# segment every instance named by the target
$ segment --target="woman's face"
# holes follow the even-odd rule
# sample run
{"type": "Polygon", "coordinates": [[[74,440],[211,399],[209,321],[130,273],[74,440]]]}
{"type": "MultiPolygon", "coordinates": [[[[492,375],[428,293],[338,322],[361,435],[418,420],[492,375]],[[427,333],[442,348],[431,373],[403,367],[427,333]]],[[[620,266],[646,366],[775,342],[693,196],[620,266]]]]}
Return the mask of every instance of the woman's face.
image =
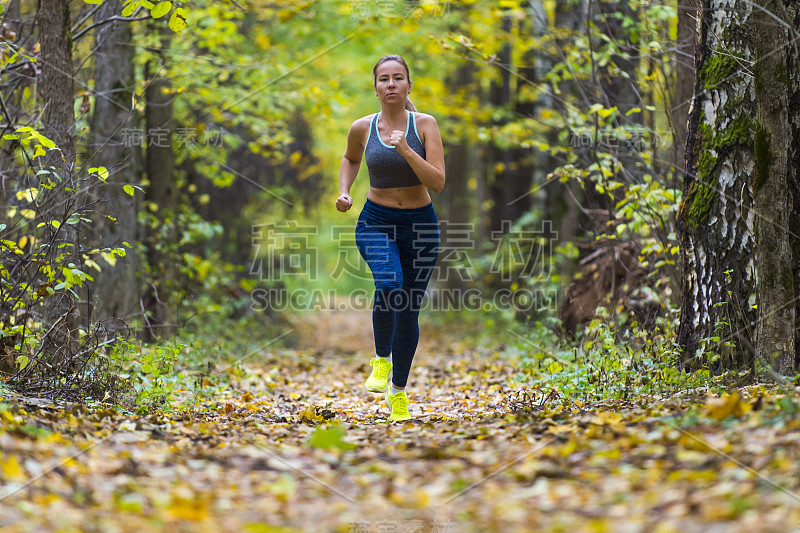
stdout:
{"type": "Polygon", "coordinates": [[[405,101],[411,86],[406,75],[405,67],[399,61],[390,60],[384,62],[377,67],[376,75],[375,88],[378,96],[382,102],[389,103],[405,103],[405,101]]]}

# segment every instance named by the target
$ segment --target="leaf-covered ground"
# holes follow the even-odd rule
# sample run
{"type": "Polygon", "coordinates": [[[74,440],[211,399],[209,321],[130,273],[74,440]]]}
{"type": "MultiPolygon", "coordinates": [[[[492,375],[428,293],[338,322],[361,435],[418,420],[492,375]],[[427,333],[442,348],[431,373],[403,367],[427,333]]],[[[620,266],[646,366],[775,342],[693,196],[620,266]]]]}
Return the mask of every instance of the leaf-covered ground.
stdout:
{"type": "Polygon", "coordinates": [[[800,417],[791,398],[782,398],[762,387],[751,387],[718,399],[667,399],[642,405],[620,402],[586,405],[559,402],[547,391],[532,391],[513,384],[514,361],[504,359],[495,351],[474,349],[425,328],[408,387],[413,421],[389,425],[382,396],[366,392],[362,386],[369,369],[371,333],[368,314],[320,313],[313,321],[297,322],[293,333],[299,340],[298,348],[248,356],[250,371],[234,381],[234,387],[217,387],[209,379],[206,396],[194,412],[171,415],[123,416],[112,410],[73,410],[6,399],[13,408],[0,412],[0,519],[2,531],[273,531],[408,532],[549,531],[636,532],[796,531],[800,525],[800,417]]]}

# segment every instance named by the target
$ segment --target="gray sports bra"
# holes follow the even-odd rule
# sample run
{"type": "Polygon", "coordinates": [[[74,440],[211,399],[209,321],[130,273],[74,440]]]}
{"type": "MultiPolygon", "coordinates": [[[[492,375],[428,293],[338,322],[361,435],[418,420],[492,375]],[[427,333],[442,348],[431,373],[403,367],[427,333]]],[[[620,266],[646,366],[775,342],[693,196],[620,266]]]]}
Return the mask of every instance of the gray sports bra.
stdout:
{"type": "MultiPolygon", "coordinates": [[[[381,113],[377,112],[372,118],[365,150],[365,157],[369,173],[371,187],[376,188],[406,187],[422,184],[419,179],[404,157],[398,153],[395,147],[384,143],[377,129],[378,119],[381,113]]],[[[426,154],[425,149],[417,133],[414,113],[406,110],[407,120],[405,135],[408,145],[425,160],[426,154]],[[409,134],[409,129],[413,129],[413,135],[409,134]]]]}

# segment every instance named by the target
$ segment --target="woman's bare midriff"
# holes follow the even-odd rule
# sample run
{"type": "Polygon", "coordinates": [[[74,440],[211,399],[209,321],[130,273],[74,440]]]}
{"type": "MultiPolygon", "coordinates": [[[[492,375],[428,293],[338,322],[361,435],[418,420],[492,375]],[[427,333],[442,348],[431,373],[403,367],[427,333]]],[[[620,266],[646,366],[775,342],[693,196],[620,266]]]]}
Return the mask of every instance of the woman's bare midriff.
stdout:
{"type": "Polygon", "coordinates": [[[367,198],[372,201],[385,206],[404,209],[412,209],[426,206],[432,202],[431,198],[425,185],[418,185],[409,187],[377,188],[370,187],[367,198]]]}

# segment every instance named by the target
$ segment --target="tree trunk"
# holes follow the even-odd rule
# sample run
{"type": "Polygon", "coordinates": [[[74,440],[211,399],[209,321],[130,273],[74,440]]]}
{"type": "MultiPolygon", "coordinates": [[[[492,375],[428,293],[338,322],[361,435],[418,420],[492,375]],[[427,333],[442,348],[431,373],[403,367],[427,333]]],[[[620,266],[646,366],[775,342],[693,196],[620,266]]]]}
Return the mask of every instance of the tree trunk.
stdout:
{"type": "Polygon", "coordinates": [[[788,183],[792,197],[791,210],[788,225],[792,254],[795,306],[795,346],[794,369],[800,368],[800,343],[797,338],[797,333],[800,329],[800,266],[800,88],[800,44],[797,40],[797,30],[800,26],[800,6],[796,1],[786,5],[784,20],[794,29],[791,38],[792,45],[787,48],[787,65],[789,128],[791,133],[788,156],[788,183]]]}
{"type": "Polygon", "coordinates": [[[677,170],[683,167],[686,147],[688,114],[695,82],[695,76],[693,55],[696,36],[697,0],[678,0],[677,5],[677,42],[675,58],[675,81],[674,100],[670,105],[670,120],[673,132],[674,143],[670,159],[672,167],[676,169],[675,176],[681,173],[677,170]]]}
{"type": "Polygon", "coordinates": [[[75,162],[76,142],[75,135],[74,98],[72,44],[69,0],[40,0],[37,15],[41,55],[41,77],[38,88],[43,97],[44,112],[43,117],[44,129],[43,134],[51,139],[59,146],[64,158],[64,162],[56,151],[50,151],[46,157],[48,162],[71,173],[75,162]]]}
{"type": "MultiPolygon", "coordinates": [[[[133,106],[134,67],[130,25],[122,20],[100,25],[95,32],[95,82],[96,98],[92,121],[93,142],[89,153],[100,150],[100,154],[93,159],[93,166],[103,166],[110,170],[106,185],[101,183],[97,190],[100,201],[94,223],[97,232],[96,243],[98,247],[123,247],[123,241],[130,244],[125,257],[116,257],[115,264],[97,258],[102,271],[96,275],[91,320],[103,320],[113,317],[128,319],[138,313],[138,295],[135,260],[135,251],[132,247],[136,239],[137,210],[135,198],[123,191],[123,184],[138,184],[136,159],[133,154],[140,147],[128,138],[128,132],[133,130],[136,122],[133,106]]],[[[121,0],[108,0],[98,8],[95,18],[97,23],[120,13],[121,0]]]]}
{"type": "MultiPolygon", "coordinates": [[[[558,230],[559,242],[573,242],[577,236],[582,236],[590,225],[582,210],[583,188],[577,180],[570,180],[564,183],[554,179],[546,188],[547,194],[544,209],[548,218],[558,230]]],[[[580,32],[583,27],[585,6],[564,2],[557,2],[555,6],[555,27],[570,35],[574,32],[580,32]]],[[[548,93],[548,101],[543,103],[544,107],[554,109],[563,116],[567,116],[568,109],[562,102],[569,101],[586,102],[579,80],[571,79],[564,79],[559,84],[562,96],[556,97],[552,93],[548,93]]],[[[554,146],[559,143],[557,128],[551,128],[549,135],[548,144],[554,146]]],[[[569,40],[568,38],[556,38],[557,50],[563,50],[569,40]]],[[[566,279],[571,279],[576,265],[570,264],[569,270],[560,273],[566,279]]],[[[549,163],[546,168],[552,169],[560,163],[556,160],[549,163]]],[[[553,65],[545,65],[543,72],[548,72],[553,65]]],[[[581,146],[578,151],[586,151],[581,146]]],[[[564,62],[563,54],[559,59],[564,62]]]]}
{"type": "MultiPolygon", "coordinates": [[[[641,99],[638,78],[639,50],[638,33],[624,26],[625,17],[636,21],[639,16],[631,2],[624,0],[598,0],[597,5],[598,14],[594,17],[597,25],[603,28],[603,32],[611,42],[617,43],[621,53],[612,53],[609,63],[598,68],[598,80],[602,98],[598,101],[608,108],[617,107],[618,111],[616,125],[628,128],[639,134],[643,121],[645,107],[641,99]],[[632,108],[639,108],[640,112],[628,114],[632,108]]],[[[632,180],[641,181],[641,177],[645,172],[644,164],[638,147],[640,141],[634,136],[631,143],[621,139],[607,139],[606,144],[612,145],[601,149],[616,154],[624,170],[616,179],[627,181],[632,180]]],[[[619,188],[613,202],[620,201],[623,189],[619,188]]]]}
{"type": "Polygon", "coordinates": [[[776,16],[782,16],[785,12],[780,4],[783,0],[760,0],[757,4],[763,8],[754,11],[754,45],[756,54],[755,75],[756,101],[754,207],[761,216],[755,219],[757,255],[758,318],[756,352],[757,360],[781,376],[793,374],[795,353],[795,286],[788,225],[792,204],[792,195],[789,189],[788,159],[792,134],[789,122],[789,86],[787,62],[792,55],[788,53],[790,33],[785,26],[776,27],[776,21],[764,11],[768,10],[776,16]]]}
{"type": "MultiPolygon", "coordinates": [[[[147,259],[150,270],[149,285],[143,300],[146,315],[143,336],[146,341],[152,342],[161,337],[168,338],[173,334],[175,314],[172,310],[175,279],[173,260],[168,251],[175,247],[177,191],[174,179],[174,158],[172,140],[175,128],[172,116],[172,99],[170,80],[155,71],[153,62],[147,62],[145,77],[149,83],[145,92],[146,104],[145,114],[147,135],[146,170],[149,183],[146,193],[147,207],[153,210],[159,223],[149,229],[145,240],[147,247],[147,259]]],[[[169,49],[169,29],[161,25],[160,30],[162,38],[161,50],[169,49]]]]}
{"type": "MultiPolygon", "coordinates": [[[[486,166],[488,187],[487,191],[491,200],[491,206],[489,210],[489,225],[485,228],[486,238],[490,240],[496,237],[496,233],[502,231],[504,227],[504,220],[508,220],[506,213],[506,190],[511,179],[510,175],[511,157],[509,150],[497,145],[496,139],[492,139],[486,151],[488,158],[486,166]]],[[[499,80],[492,80],[489,98],[490,104],[499,112],[508,112],[511,100],[511,85],[509,69],[499,69],[499,80]]],[[[503,65],[511,65],[511,47],[507,40],[502,46],[499,55],[499,63],[503,65]]],[[[502,32],[510,37],[512,21],[510,17],[506,16],[502,20],[502,32]]],[[[506,124],[509,119],[502,117],[492,125],[499,128],[506,124]]],[[[496,288],[500,285],[493,284],[496,288]]]]}
{"type": "MultiPolygon", "coordinates": [[[[437,203],[437,213],[439,217],[441,236],[441,258],[431,280],[432,287],[444,287],[450,290],[466,290],[470,281],[470,272],[464,272],[455,268],[455,263],[474,251],[476,236],[469,225],[472,221],[469,214],[474,212],[477,203],[469,187],[469,178],[474,177],[475,161],[475,151],[470,149],[470,141],[463,138],[449,140],[445,158],[446,184],[437,203]]],[[[475,70],[471,63],[465,63],[456,70],[453,81],[445,85],[463,88],[473,86],[475,70]]]]}
{"type": "MultiPolygon", "coordinates": [[[[44,110],[42,134],[54,141],[61,151],[49,150],[43,157],[45,169],[53,165],[60,177],[60,181],[53,179],[57,186],[43,191],[38,200],[39,208],[38,218],[47,225],[54,219],[62,222],[60,228],[54,230],[50,249],[52,254],[65,255],[57,264],[65,266],[70,263],[79,263],[78,246],[79,234],[74,227],[63,223],[77,208],[77,195],[67,190],[77,188],[74,176],[76,152],[72,47],[71,24],[68,0],[40,0],[36,16],[39,35],[41,58],[41,75],[38,85],[44,110]]],[[[61,326],[52,331],[47,352],[64,350],[61,355],[73,354],[77,349],[77,319],[72,307],[79,304],[63,291],[45,299],[43,325],[46,331],[62,317],[66,317],[61,326]]]]}
{"type": "Polygon", "coordinates": [[[681,242],[682,276],[682,309],[678,337],[686,363],[692,366],[699,362],[698,349],[704,346],[703,339],[720,338],[707,347],[723,354],[723,366],[743,366],[751,363],[753,354],[745,348],[752,345],[754,316],[754,265],[753,218],[751,186],[754,166],[753,152],[754,94],[751,77],[741,71],[754,60],[753,48],[748,28],[752,21],[752,6],[744,1],[701,0],[700,23],[696,48],[696,79],[688,126],[683,200],[679,208],[677,223],[681,242]],[[729,341],[739,346],[731,349],[724,344],[729,341]]]}

